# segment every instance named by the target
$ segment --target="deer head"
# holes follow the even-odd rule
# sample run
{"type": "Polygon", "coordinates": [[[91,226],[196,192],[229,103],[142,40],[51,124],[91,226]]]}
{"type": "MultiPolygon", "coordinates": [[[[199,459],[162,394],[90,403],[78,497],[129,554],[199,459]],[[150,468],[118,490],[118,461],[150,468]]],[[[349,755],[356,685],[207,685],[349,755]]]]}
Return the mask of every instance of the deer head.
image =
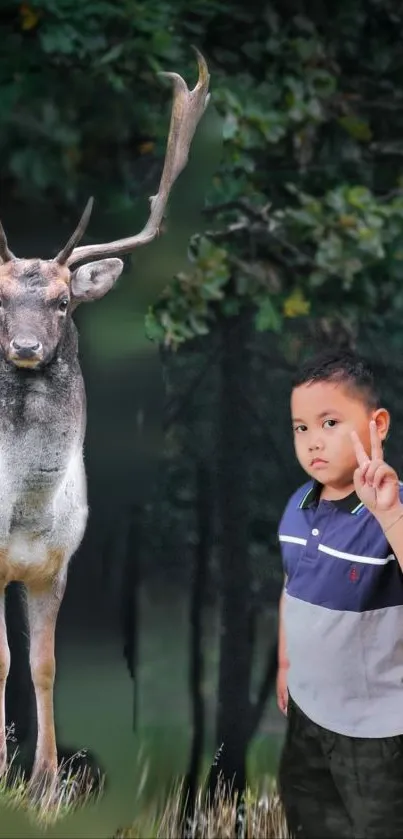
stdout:
{"type": "Polygon", "coordinates": [[[102,297],[111,289],[122,272],[124,262],[115,255],[131,253],[136,248],[152,241],[158,234],[172,186],[187,164],[189,150],[195,131],[209,101],[209,72],[203,56],[196,50],[200,78],[191,92],[182,77],[175,73],[162,73],[173,80],[174,96],[164,166],[157,195],[150,197],[150,213],[147,223],[141,232],[132,236],[111,242],[77,247],[88,225],[94,200],[89,200],[77,227],[67,243],[54,259],[18,259],[9,249],[4,230],[0,222],[0,354],[17,367],[39,368],[48,363],[54,356],[72,312],[80,303],[93,301],[102,297]],[[86,261],[73,271],[74,264],[86,261]],[[93,262],[95,257],[106,257],[93,262]]]}

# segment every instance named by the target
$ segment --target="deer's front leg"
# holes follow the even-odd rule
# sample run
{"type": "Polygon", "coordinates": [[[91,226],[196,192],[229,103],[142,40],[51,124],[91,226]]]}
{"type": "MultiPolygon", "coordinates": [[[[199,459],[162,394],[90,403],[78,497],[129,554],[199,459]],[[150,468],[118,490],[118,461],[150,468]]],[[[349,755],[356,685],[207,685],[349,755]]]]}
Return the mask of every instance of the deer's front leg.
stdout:
{"type": "Polygon", "coordinates": [[[32,587],[27,587],[27,600],[30,637],[30,666],[36,699],[38,732],[35,758],[31,781],[33,789],[37,789],[39,793],[53,783],[56,777],[58,765],[54,718],[53,696],[55,673],[55,629],[59,610],[65,590],[65,575],[59,578],[48,588],[39,590],[32,587]]]}
{"type": "Polygon", "coordinates": [[[5,709],[5,700],[6,684],[10,666],[10,652],[8,644],[5,617],[5,590],[4,586],[0,586],[0,776],[4,774],[7,766],[6,722],[5,709]]]}

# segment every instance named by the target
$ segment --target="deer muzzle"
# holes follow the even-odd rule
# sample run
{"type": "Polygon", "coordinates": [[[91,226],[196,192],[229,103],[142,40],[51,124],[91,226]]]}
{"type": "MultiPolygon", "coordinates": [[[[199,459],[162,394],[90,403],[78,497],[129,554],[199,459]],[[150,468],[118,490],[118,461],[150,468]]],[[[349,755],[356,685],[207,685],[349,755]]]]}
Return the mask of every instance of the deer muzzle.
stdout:
{"type": "Polygon", "coordinates": [[[43,361],[43,348],[42,343],[32,336],[17,336],[10,341],[9,360],[18,367],[33,368],[37,367],[43,361]]]}

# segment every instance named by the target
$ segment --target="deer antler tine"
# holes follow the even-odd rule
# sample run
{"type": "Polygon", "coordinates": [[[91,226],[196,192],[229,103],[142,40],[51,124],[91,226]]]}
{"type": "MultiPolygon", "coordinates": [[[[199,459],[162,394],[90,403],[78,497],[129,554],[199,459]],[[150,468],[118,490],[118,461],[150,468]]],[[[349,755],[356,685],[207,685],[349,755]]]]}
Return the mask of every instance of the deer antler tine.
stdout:
{"type": "Polygon", "coordinates": [[[3,264],[8,262],[14,260],[15,258],[14,254],[10,251],[8,247],[6,235],[3,226],[0,220],[0,259],[3,264]]]}
{"type": "Polygon", "coordinates": [[[90,197],[78,224],[77,227],[62,250],[58,254],[55,258],[55,261],[60,265],[66,264],[69,257],[77,244],[81,239],[84,234],[89,222],[93,206],[94,201],[93,197],[90,197]]]}
{"type": "Polygon", "coordinates": [[[185,81],[179,74],[172,72],[164,72],[159,74],[172,79],[174,92],[172,111],[163,170],[157,195],[150,197],[150,216],[142,231],[135,235],[111,242],[74,248],[67,258],[66,265],[71,265],[84,259],[102,256],[129,253],[137,247],[151,242],[158,234],[172,186],[187,164],[189,151],[196,129],[209,101],[208,87],[210,78],[206,61],[197,48],[193,47],[197,57],[199,74],[197,83],[193,90],[189,90],[185,81]]]}
{"type": "MultiPolygon", "coordinates": [[[[197,58],[199,72],[199,76],[197,84],[195,89],[202,87],[209,84],[209,80],[210,78],[207,63],[202,54],[195,45],[191,45],[191,47],[195,53],[197,58]]],[[[206,97],[206,102],[205,107],[207,107],[208,102],[210,98],[209,92],[206,97]]]]}
{"type": "MultiPolygon", "coordinates": [[[[209,82],[209,76],[207,64],[203,56],[197,48],[192,45],[192,48],[196,55],[198,63],[199,77],[196,86],[192,92],[194,93],[209,82]]],[[[170,77],[179,81],[185,90],[187,90],[186,82],[183,79],[178,73],[171,71],[159,71],[158,76],[170,77]]],[[[210,94],[207,94],[206,99],[206,107],[210,98],[210,94]]]]}
{"type": "Polygon", "coordinates": [[[209,83],[209,75],[207,65],[204,58],[196,47],[192,47],[197,56],[199,72],[199,77],[195,88],[190,92],[182,77],[174,72],[160,72],[161,75],[172,79],[174,88],[174,98],[164,166],[158,197],[163,186],[167,185],[170,189],[173,183],[187,164],[189,149],[199,121],[207,106],[210,98],[207,88],[209,83]],[[199,93],[206,93],[201,97],[199,93]]]}

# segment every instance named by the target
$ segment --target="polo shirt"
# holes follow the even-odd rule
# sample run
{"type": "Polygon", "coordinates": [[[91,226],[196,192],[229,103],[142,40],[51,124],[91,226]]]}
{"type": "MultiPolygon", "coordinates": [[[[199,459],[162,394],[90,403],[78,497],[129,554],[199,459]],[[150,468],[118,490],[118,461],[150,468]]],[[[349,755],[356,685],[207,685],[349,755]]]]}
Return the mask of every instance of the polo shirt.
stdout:
{"type": "MultiPolygon", "coordinates": [[[[289,662],[288,689],[295,702],[312,721],[331,731],[350,736],[375,738],[403,734],[403,573],[379,524],[354,492],[339,501],[320,500],[321,483],[311,480],[298,489],[289,500],[280,522],[278,533],[284,570],[287,580],[284,591],[283,625],[289,662]]],[[[400,483],[400,497],[403,502],[403,485],[400,483]]]]}

